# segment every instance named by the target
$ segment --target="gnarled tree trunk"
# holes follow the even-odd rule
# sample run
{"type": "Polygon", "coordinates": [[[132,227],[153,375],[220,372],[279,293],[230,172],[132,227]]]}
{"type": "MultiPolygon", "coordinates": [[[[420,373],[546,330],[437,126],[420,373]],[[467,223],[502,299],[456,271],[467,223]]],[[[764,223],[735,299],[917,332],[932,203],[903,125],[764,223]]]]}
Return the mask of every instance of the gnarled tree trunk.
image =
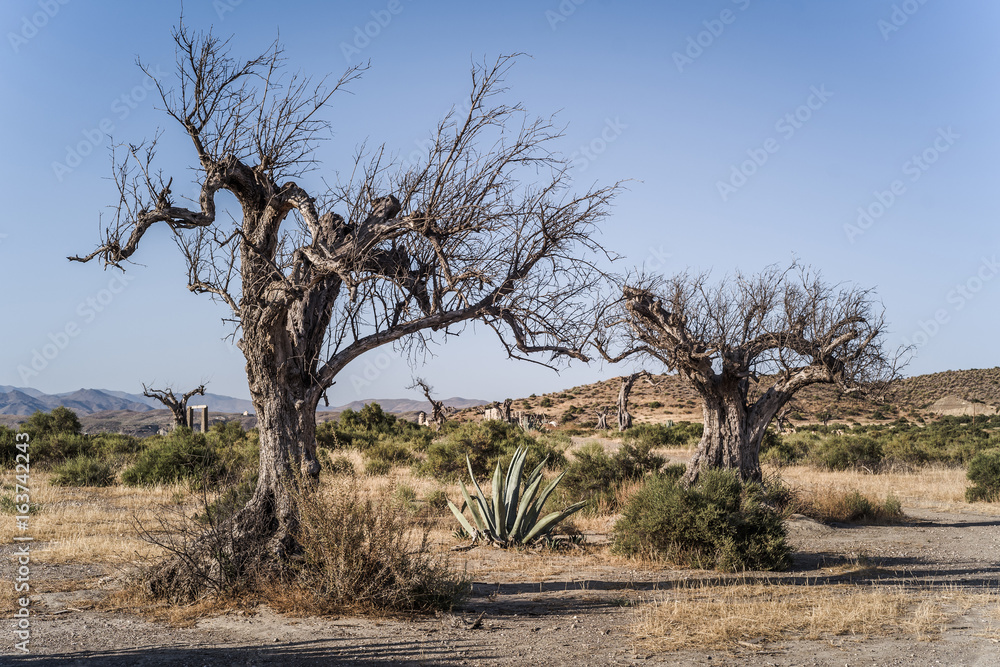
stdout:
{"type": "Polygon", "coordinates": [[[618,426],[620,432],[624,431],[632,426],[632,417],[628,410],[628,405],[630,393],[636,381],[641,377],[645,377],[649,380],[649,373],[645,370],[625,376],[621,377],[621,382],[617,405],[618,411],[618,426]]]}
{"type": "Polygon", "coordinates": [[[702,437],[682,479],[683,484],[694,483],[702,469],[715,468],[738,470],[741,479],[759,481],[761,477],[758,454],[763,431],[755,428],[749,423],[748,411],[741,393],[729,390],[712,395],[702,395],[704,428],[702,437]],[[753,438],[759,430],[760,436],[753,438]]]}
{"type": "Polygon", "coordinates": [[[607,417],[609,412],[609,408],[603,408],[596,412],[597,420],[596,428],[599,429],[606,430],[609,428],[607,422],[607,417]]]}

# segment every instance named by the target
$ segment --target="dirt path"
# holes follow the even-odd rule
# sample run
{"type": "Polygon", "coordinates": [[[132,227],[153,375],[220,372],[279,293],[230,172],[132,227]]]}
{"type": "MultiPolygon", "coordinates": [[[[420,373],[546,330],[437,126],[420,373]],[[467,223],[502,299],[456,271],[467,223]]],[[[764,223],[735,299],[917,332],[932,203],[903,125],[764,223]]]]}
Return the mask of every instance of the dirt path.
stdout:
{"type": "MultiPolygon", "coordinates": [[[[0,665],[78,664],[85,665],[226,665],[395,664],[399,665],[524,664],[808,665],[1000,665],[1000,615],[996,604],[955,611],[936,640],[919,641],[902,632],[896,637],[864,639],[837,637],[822,641],[787,641],[738,647],[727,651],[658,653],[636,644],[630,630],[638,601],[665,594],[678,583],[717,578],[716,574],[699,571],[607,566],[591,553],[504,554],[481,548],[468,553],[479,564],[473,571],[501,573],[477,578],[470,601],[455,613],[406,621],[395,620],[290,618],[262,608],[252,615],[231,614],[202,620],[193,628],[172,628],[125,613],[93,611],[92,605],[105,591],[85,590],[42,594],[37,603],[31,654],[13,654],[8,638],[0,665]],[[517,558],[545,559],[532,565],[541,575],[528,582],[519,570],[517,558]],[[477,567],[493,559],[498,568],[477,567]]],[[[997,593],[1000,574],[1000,517],[907,508],[911,523],[901,526],[825,526],[803,518],[789,520],[789,533],[797,551],[793,570],[768,578],[788,583],[870,583],[903,588],[931,598],[947,592],[997,593]]],[[[76,566],[38,568],[37,576],[55,583],[101,574],[76,566]]]]}

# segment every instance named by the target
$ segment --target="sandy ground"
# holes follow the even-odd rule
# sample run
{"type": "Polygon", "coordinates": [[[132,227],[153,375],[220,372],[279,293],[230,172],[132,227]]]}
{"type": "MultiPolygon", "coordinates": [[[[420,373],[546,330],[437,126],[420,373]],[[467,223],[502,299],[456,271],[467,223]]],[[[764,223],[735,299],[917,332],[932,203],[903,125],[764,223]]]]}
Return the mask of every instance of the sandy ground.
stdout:
{"type": "MultiPolygon", "coordinates": [[[[396,664],[401,665],[522,664],[629,665],[1000,665],[1000,619],[996,605],[962,610],[950,616],[936,638],[919,640],[902,631],[896,636],[869,639],[841,635],[818,641],[745,642],[724,650],[663,653],[645,647],[631,632],[638,603],[666,594],[679,583],[718,576],[709,572],[637,566],[627,561],[607,566],[591,547],[580,551],[508,554],[481,547],[464,554],[470,571],[497,573],[474,577],[473,594],[466,604],[452,613],[406,620],[379,620],[352,618],[295,618],[277,614],[268,608],[201,619],[194,627],[178,628],[148,621],[131,613],[95,610],[95,602],[108,594],[106,588],[92,583],[89,588],[42,594],[36,598],[30,654],[16,652],[8,633],[0,660],[3,665],[227,665],[396,664]],[[541,559],[531,563],[532,578],[521,573],[517,558],[541,559]]],[[[910,522],[899,526],[825,526],[801,517],[789,520],[789,532],[796,551],[794,568],[776,577],[788,583],[834,583],[844,579],[861,586],[876,582],[932,597],[947,592],[997,593],[1000,555],[1000,517],[906,507],[910,522]],[[844,567],[860,558],[870,566],[860,571],[844,567]]],[[[68,583],[115,573],[78,565],[39,567],[32,576],[49,581],[51,590],[73,588],[68,583]]]]}

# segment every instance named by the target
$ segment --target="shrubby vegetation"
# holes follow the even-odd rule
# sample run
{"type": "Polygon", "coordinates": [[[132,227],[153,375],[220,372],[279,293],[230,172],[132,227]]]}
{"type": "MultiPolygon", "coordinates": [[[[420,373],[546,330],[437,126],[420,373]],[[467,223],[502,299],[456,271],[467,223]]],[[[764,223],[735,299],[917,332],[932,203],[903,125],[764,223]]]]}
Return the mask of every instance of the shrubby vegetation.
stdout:
{"type": "Polygon", "coordinates": [[[369,403],[359,411],[345,409],[337,420],[326,421],[317,427],[317,443],[319,447],[331,451],[354,448],[362,452],[366,462],[365,466],[366,474],[384,474],[396,465],[408,465],[416,461],[412,453],[427,450],[434,434],[430,429],[385,413],[378,403],[369,403]]]}
{"type": "Polygon", "coordinates": [[[658,424],[637,424],[624,432],[623,443],[649,448],[662,447],[685,447],[695,445],[702,438],[703,424],[681,421],[674,425],[658,424]]]}
{"type": "Polygon", "coordinates": [[[910,466],[937,463],[956,465],[966,465],[980,452],[1000,446],[1000,416],[984,417],[948,417],[922,425],[901,418],[890,424],[846,426],[842,424],[801,426],[796,433],[779,435],[771,432],[762,444],[762,461],[780,465],[801,462],[806,462],[832,470],[863,469],[875,472],[898,465],[910,466]]]}
{"type": "MultiPolygon", "coordinates": [[[[618,492],[625,483],[637,480],[647,475],[661,472],[667,461],[661,456],[651,453],[649,444],[633,444],[627,441],[614,454],[609,455],[601,444],[590,441],[574,453],[574,461],[566,468],[561,497],[571,502],[586,501],[588,509],[591,513],[601,509],[611,512],[619,512],[618,492]]],[[[675,466],[672,471],[678,478],[683,471],[683,466],[675,466]]]]}
{"type": "Polygon", "coordinates": [[[654,475],[628,500],[622,517],[614,526],[613,550],[624,555],[662,559],[679,565],[729,571],[754,570],[784,570],[790,565],[790,550],[781,514],[773,507],[779,500],[787,500],[787,492],[783,488],[741,483],[735,471],[707,470],[700,475],[697,483],[685,489],[673,475],[654,475]]]}
{"type": "Polygon", "coordinates": [[[470,587],[465,579],[452,573],[446,562],[433,555],[426,533],[414,533],[409,515],[396,498],[384,496],[376,500],[362,496],[355,482],[349,480],[338,482],[333,493],[309,493],[299,499],[300,515],[299,541],[302,547],[302,564],[294,575],[293,584],[301,588],[319,609],[326,611],[348,608],[425,611],[450,608],[468,594],[470,587]]]}
{"type": "Polygon", "coordinates": [[[51,479],[51,484],[57,486],[74,486],[78,487],[91,486],[101,487],[113,485],[115,477],[115,471],[111,465],[103,459],[89,455],[82,454],[58,465],[53,468],[54,475],[51,479]]]}
{"type": "Polygon", "coordinates": [[[547,458],[547,468],[553,469],[564,467],[566,459],[556,444],[569,445],[568,439],[560,443],[558,439],[545,436],[535,437],[517,426],[494,420],[477,423],[463,423],[443,437],[433,441],[426,451],[426,460],[417,468],[420,473],[442,480],[457,480],[467,475],[466,456],[468,456],[474,476],[483,477],[492,473],[498,463],[506,469],[517,449],[523,447],[527,450],[526,465],[530,470],[547,458]]]}
{"type": "Polygon", "coordinates": [[[190,481],[195,488],[204,485],[215,485],[224,480],[231,483],[240,481],[243,476],[255,474],[259,455],[259,439],[255,430],[245,432],[237,421],[213,425],[207,434],[197,433],[186,427],[179,427],[167,435],[147,437],[144,449],[139,453],[134,464],[122,472],[121,483],[131,486],[167,484],[179,481],[190,481]]]}
{"type": "Polygon", "coordinates": [[[967,474],[968,479],[973,483],[966,491],[966,500],[970,502],[985,501],[991,502],[1000,500],[1000,450],[994,449],[978,453],[970,462],[967,474]]]}

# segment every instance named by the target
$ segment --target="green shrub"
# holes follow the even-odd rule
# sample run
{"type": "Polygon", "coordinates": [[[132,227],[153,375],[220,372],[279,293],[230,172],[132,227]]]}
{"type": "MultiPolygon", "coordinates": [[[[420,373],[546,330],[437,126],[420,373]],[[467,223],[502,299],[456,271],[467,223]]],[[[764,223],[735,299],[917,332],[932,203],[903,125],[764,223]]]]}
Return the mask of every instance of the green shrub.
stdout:
{"type": "Polygon", "coordinates": [[[126,469],[121,476],[122,483],[129,486],[143,486],[172,483],[183,480],[201,480],[212,477],[215,456],[208,444],[205,434],[192,432],[188,427],[179,427],[166,436],[153,436],[147,439],[147,447],[139,455],[134,465],[126,469]]]}
{"type": "Polygon", "coordinates": [[[872,470],[878,470],[884,456],[882,445],[879,441],[867,436],[838,435],[832,437],[818,446],[814,451],[815,458],[821,465],[831,470],[865,469],[872,470]]]}
{"type": "Polygon", "coordinates": [[[647,474],[660,472],[666,462],[662,456],[651,454],[649,445],[624,444],[611,457],[606,453],[602,445],[595,442],[585,444],[575,454],[575,459],[566,469],[562,485],[565,497],[573,501],[587,501],[590,511],[596,510],[599,506],[603,505],[613,512],[618,510],[616,492],[623,483],[638,479],[647,474]]]}
{"type": "Polygon", "coordinates": [[[547,396],[542,398],[539,404],[541,408],[547,408],[552,407],[553,403],[551,399],[547,396]]]}
{"type": "Polygon", "coordinates": [[[466,456],[471,462],[473,474],[480,477],[490,474],[498,462],[505,467],[517,449],[522,446],[527,449],[527,465],[532,468],[547,457],[549,468],[560,467],[565,464],[565,457],[551,445],[549,440],[532,437],[517,426],[494,420],[488,420],[478,423],[465,423],[449,434],[431,443],[426,452],[426,459],[419,467],[419,472],[443,480],[456,480],[462,478],[466,472],[466,456]]]}
{"type": "MultiPolygon", "coordinates": [[[[781,435],[768,429],[762,441],[760,459],[762,463],[769,463],[773,465],[787,465],[795,463],[804,458],[808,452],[807,438],[795,437],[799,434],[781,435]]],[[[814,434],[803,434],[811,437],[813,441],[818,441],[819,437],[814,434]]]]}
{"type": "Polygon", "coordinates": [[[90,453],[90,440],[88,436],[64,431],[51,433],[31,439],[31,458],[32,464],[42,468],[50,468],[70,459],[90,453]]]}
{"type": "Polygon", "coordinates": [[[99,433],[90,436],[89,451],[92,455],[107,461],[111,461],[126,456],[135,454],[143,448],[143,440],[129,435],[110,433],[99,433]]]}
{"type": "Polygon", "coordinates": [[[17,431],[9,428],[0,424],[0,464],[5,470],[14,466],[16,455],[21,452],[16,448],[17,441],[16,439],[17,431]]]}
{"type": "Polygon", "coordinates": [[[22,426],[22,430],[30,433],[33,444],[36,439],[56,434],[80,434],[82,427],[76,413],[61,405],[48,413],[37,411],[31,415],[22,426]]]}
{"type": "Polygon", "coordinates": [[[403,465],[408,464],[414,461],[414,457],[411,451],[400,444],[391,440],[380,440],[365,451],[366,460],[379,460],[387,462],[393,465],[403,465]]]}
{"type": "Polygon", "coordinates": [[[766,504],[767,491],[761,484],[742,484],[734,471],[708,470],[700,474],[698,483],[687,489],[666,476],[653,476],[629,499],[622,518],[614,526],[613,550],[624,555],[660,558],[680,565],[733,571],[742,570],[785,570],[790,564],[790,550],[781,516],[766,504]]]}
{"type": "Polygon", "coordinates": [[[968,502],[984,501],[989,502],[1000,500],[1000,450],[992,450],[979,453],[969,463],[967,474],[967,478],[972,482],[972,486],[967,489],[965,495],[968,502]]]}
{"type": "Polygon", "coordinates": [[[87,486],[98,487],[108,486],[114,483],[115,472],[111,465],[103,460],[89,455],[80,455],[56,465],[53,469],[54,476],[50,480],[51,485],[60,486],[68,486],[83,487],[87,486]]]}
{"type": "Polygon", "coordinates": [[[637,424],[624,432],[623,437],[623,443],[630,443],[649,448],[679,446],[688,446],[696,443],[702,437],[703,425],[683,421],[673,425],[663,424],[637,424]]]}
{"type": "Polygon", "coordinates": [[[344,410],[337,421],[330,420],[318,425],[316,433],[317,442],[320,447],[332,450],[350,448],[366,451],[380,443],[388,440],[399,444],[403,444],[411,450],[424,451],[429,445],[434,435],[430,429],[405,420],[399,419],[394,415],[384,412],[377,403],[366,404],[362,410],[356,412],[349,408],[344,410]]]}

